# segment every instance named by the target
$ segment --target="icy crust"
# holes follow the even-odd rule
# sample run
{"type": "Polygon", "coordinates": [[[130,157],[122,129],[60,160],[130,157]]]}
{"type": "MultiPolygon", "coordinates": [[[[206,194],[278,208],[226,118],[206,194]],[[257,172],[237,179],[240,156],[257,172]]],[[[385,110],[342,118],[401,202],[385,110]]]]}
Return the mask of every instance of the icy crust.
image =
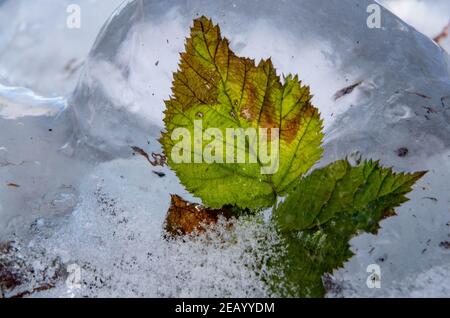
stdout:
{"type": "Polygon", "coordinates": [[[144,159],[131,160],[118,160],[100,165],[83,182],[81,188],[81,201],[71,216],[59,222],[58,226],[49,227],[45,219],[40,222],[39,233],[27,246],[28,251],[42,251],[36,261],[43,263],[58,259],[64,269],[73,268],[74,264],[80,267],[81,285],[77,288],[67,283],[68,273],[60,277],[55,288],[36,293],[35,297],[229,297],[268,297],[270,293],[261,279],[268,274],[264,261],[273,256],[270,247],[278,242],[273,230],[258,217],[228,222],[223,220],[202,235],[167,240],[163,238],[163,224],[170,201],[169,193],[177,193],[187,199],[193,199],[181,186],[172,172],[166,169],[159,171],[166,174],[163,178],[153,173],[144,159]]]}

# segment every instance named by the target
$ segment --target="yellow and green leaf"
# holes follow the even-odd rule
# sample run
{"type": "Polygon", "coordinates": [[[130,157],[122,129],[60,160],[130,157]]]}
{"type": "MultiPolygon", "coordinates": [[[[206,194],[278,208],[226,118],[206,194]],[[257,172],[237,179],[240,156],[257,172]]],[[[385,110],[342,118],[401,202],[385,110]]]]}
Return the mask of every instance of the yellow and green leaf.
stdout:
{"type": "MultiPolygon", "coordinates": [[[[226,204],[234,205],[244,208],[260,209],[274,204],[277,196],[286,194],[296,180],[305,173],[322,157],[322,123],[318,110],[312,105],[309,87],[302,85],[297,76],[288,75],[281,81],[270,59],[261,61],[256,65],[254,60],[236,56],[230,48],[229,41],[221,36],[220,28],[204,17],[195,20],[180,60],[179,69],[174,75],[171,99],[167,100],[164,122],[166,130],[162,135],[161,142],[171,168],[176,172],[182,183],[191,192],[202,199],[204,203],[213,208],[219,208],[226,204]],[[274,174],[261,174],[262,163],[257,153],[257,162],[235,163],[194,163],[195,156],[202,155],[208,144],[204,142],[200,150],[191,152],[192,163],[177,163],[172,160],[171,155],[177,142],[171,137],[176,128],[185,127],[191,132],[191,145],[200,142],[192,136],[199,120],[203,121],[201,131],[205,132],[210,128],[217,128],[225,137],[227,129],[268,128],[278,128],[280,136],[278,150],[279,166],[274,174]]],[[[222,153],[226,153],[228,139],[223,138],[220,142],[222,153]]],[[[246,158],[251,155],[251,148],[245,148],[246,158]]],[[[268,146],[269,150],[273,141],[269,135],[268,146]]]]}

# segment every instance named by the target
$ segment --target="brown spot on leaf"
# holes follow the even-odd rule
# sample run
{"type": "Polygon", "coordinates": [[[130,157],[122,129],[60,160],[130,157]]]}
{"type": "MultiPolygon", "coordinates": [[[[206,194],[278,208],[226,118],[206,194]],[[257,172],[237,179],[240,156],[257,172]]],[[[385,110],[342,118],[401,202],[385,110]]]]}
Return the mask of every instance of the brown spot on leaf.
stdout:
{"type": "Polygon", "coordinates": [[[188,202],[176,195],[172,195],[171,200],[171,204],[166,219],[166,224],[165,229],[168,234],[173,237],[180,235],[192,234],[193,232],[203,233],[208,225],[214,224],[218,222],[220,215],[228,219],[232,216],[230,212],[227,208],[217,209],[219,210],[210,209],[198,204],[188,202]]]}
{"type": "Polygon", "coordinates": [[[252,121],[256,118],[257,114],[257,110],[256,103],[258,102],[257,93],[256,87],[252,84],[251,83],[247,83],[246,87],[247,99],[245,103],[241,109],[241,115],[244,119],[248,121],[252,121]]]}
{"type": "Polygon", "coordinates": [[[294,117],[290,119],[283,119],[280,135],[281,133],[281,139],[289,143],[293,141],[296,137],[299,131],[302,130],[303,126],[308,125],[310,120],[314,117],[318,116],[318,110],[314,107],[308,103],[307,105],[303,107],[298,109],[298,114],[294,117]]]}
{"type": "Polygon", "coordinates": [[[386,213],[383,214],[383,218],[381,219],[384,219],[392,217],[397,215],[394,209],[390,209],[384,212],[386,213]]]}

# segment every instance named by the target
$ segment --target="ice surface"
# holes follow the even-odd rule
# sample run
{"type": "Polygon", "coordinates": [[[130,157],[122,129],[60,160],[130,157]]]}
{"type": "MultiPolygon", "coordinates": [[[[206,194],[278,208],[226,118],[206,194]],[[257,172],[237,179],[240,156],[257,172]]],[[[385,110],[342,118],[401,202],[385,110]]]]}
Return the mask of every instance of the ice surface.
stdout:
{"type": "MultiPolygon", "coordinates": [[[[270,228],[258,219],[237,221],[233,231],[211,230],[211,238],[187,239],[186,243],[161,240],[162,224],[171,193],[190,198],[170,171],[161,179],[142,158],[133,158],[130,146],[139,146],[149,152],[161,152],[157,141],[162,125],[163,100],[169,97],[172,75],[177,67],[178,57],[193,18],[205,14],[218,23],[238,54],[258,59],[271,56],[277,69],[284,73],[298,73],[314,94],[313,102],[321,111],[326,127],[325,156],[320,165],[358,152],[401,171],[430,170],[410,196],[411,200],[398,210],[398,216],[382,222],[382,228],[378,236],[362,235],[351,241],[356,255],[342,269],[334,272],[337,288],[328,296],[396,296],[431,295],[448,296],[450,254],[440,243],[449,240],[450,120],[450,95],[449,56],[426,36],[418,32],[386,10],[382,11],[382,29],[369,29],[366,24],[368,1],[346,0],[331,2],[327,0],[255,1],[216,2],[204,0],[176,1],[131,1],[115,12],[99,35],[83,68],[78,86],[66,105],[59,99],[43,99],[25,90],[12,91],[5,86],[0,87],[0,181],[0,234],[7,238],[13,231],[24,243],[24,252],[40,250],[45,256],[40,261],[50,263],[57,257],[66,266],[77,263],[82,269],[82,289],[70,289],[62,279],[57,288],[40,293],[35,296],[267,296],[268,292],[261,280],[264,270],[257,268],[252,253],[261,250],[261,238],[270,234],[270,228]],[[375,263],[381,266],[382,289],[370,289],[366,286],[367,266],[375,263]],[[360,82],[353,92],[334,101],[336,91],[360,82]],[[18,184],[19,188],[3,185],[18,184]]],[[[54,81],[43,80],[41,84],[50,88],[54,81]]],[[[30,263],[36,257],[29,252],[30,263]]],[[[21,85],[10,77],[7,81],[21,85]]],[[[19,74],[11,71],[7,76],[19,74]]]]}
{"type": "Polygon", "coordinates": [[[448,183],[450,179],[450,151],[442,154],[428,157],[425,162],[413,164],[409,167],[429,170],[428,174],[418,184],[415,191],[408,196],[412,199],[397,210],[398,216],[382,221],[379,235],[364,234],[352,240],[353,250],[357,253],[346,265],[344,269],[340,270],[335,273],[343,289],[339,296],[380,297],[411,297],[415,294],[424,296],[431,296],[439,294],[440,297],[448,297],[448,283],[450,259],[450,251],[442,247],[441,242],[449,241],[450,227],[450,197],[448,183]],[[366,285],[366,281],[369,274],[365,271],[370,264],[378,264],[381,269],[381,289],[369,289],[366,285]],[[424,277],[432,275],[432,279],[426,286],[424,277]],[[420,283],[422,291],[410,287],[420,283]],[[415,282],[416,277],[422,282],[415,282]]]}
{"type": "Polygon", "coordinates": [[[224,220],[204,235],[167,241],[163,237],[163,225],[170,201],[169,193],[177,193],[188,199],[194,200],[182,187],[173,173],[167,169],[158,169],[167,175],[162,178],[152,172],[145,160],[135,159],[131,160],[117,160],[100,165],[81,184],[81,194],[82,200],[70,218],[59,223],[56,230],[51,231],[55,226],[44,220],[38,230],[38,235],[28,244],[32,249],[43,250],[48,260],[59,258],[65,264],[75,264],[81,268],[82,289],[71,289],[63,279],[58,288],[35,295],[39,297],[47,296],[142,297],[204,297],[223,296],[238,297],[255,296],[264,297],[270,294],[260,278],[265,268],[258,264],[255,254],[263,258],[267,252],[266,243],[278,241],[263,223],[254,219],[232,222],[233,230],[224,220]]]}
{"type": "Polygon", "coordinates": [[[56,96],[70,94],[73,90],[79,77],[81,67],[101,27],[109,16],[123,0],[32,0],[2,0],[0,4],[0,78],[3,84],[8,83],[15,86],[25,86],[40,94],[56,96]],[[67,20],[70,15],[67,11],[69,4],[81,6],[81,24],[79,29],[70,29],[67,25],[67,20]]]}
{"type": "MultiPolygon", "coordinates": [[[[310,27],[304,28],[289,12],[293,6],[302,12],[314,10],[315,4],[307,1],[302,4],[306,7],[302,9],[299,3],[285,2],[276,5],[262,1],[255,13],[252,2],[237,2],[233,4],[222,2],[194,1],[187,3],[178,0],[168,5],[162,2],[134,1],[120,13],[113,18],[109,28],[104,29],[94,46],[78,86],[70,101],[75,119],[80,127],[78,138],[88,145],[93,144],[112,156],[129,154],[129,145],[133,144],[142,146],[147,144],[148,136],[155,136],[162,126],[163,111],[164,105],[162,101],[170,95],[172,74],[177,68],[179,53],[184,49],[184,42],[193,18],[202,14],[210,16],[221,25],[224,34],[232,40],[232,47],[239,54],[259,59],[271,56],[280,73],[298,73],[315,91],[315,101],[320,107],[328,125],[332,112],[336,115],[342,110],[331,110],[332,102],[329,97],[352,80],[349,74],[341,74],[333,69],[333,49],[327,41],[321,41],[310,27]],[[243,19],[243,13],[249,14],[252,19],[243,19]]],[[[309,22],[311,17],[305,17],[309,22]]]]}
{"type": "MultiPolygon", "coordinates": [[[[26,235],[28,226],[37,217],[48,215],[56,215],[71,211],[77,203],[78,181],[80,174],[92,164],[71,155],[71,149],[66,144],[72,134],[72,126],[67,119],[66,115],[60,112],[64,105],[59,99],[46,99],[37,98],[32,102],[22,103],[17,100],[30,98],[28,94],[12,98],[0,97],[0,125],[1,129],[0,142],[0,242],[13,232],[20,236],[26,235]]],[[[0,86],[0,94],[6,93],[0,86]]],[[[28,91],[19,90],[23,93],[28,91]]]]}
{"type": "MultiPolygon", "coordinates": [[[[379,2],[406,22],[421,32],[433,39],[442,32],[445,26],[449,25],[450,21],[450,2],[446,0],[379,0],[379,2]]],[[[449,53],[450,50],[450,39],[448,36],[441,44],[449,53]]]]}

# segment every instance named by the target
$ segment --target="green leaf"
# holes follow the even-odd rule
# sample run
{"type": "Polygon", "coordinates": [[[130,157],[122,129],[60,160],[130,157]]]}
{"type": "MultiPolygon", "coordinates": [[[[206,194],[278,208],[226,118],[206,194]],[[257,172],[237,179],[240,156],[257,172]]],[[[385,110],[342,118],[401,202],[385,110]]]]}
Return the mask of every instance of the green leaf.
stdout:
{"type": "MultiPolygon", "coordinates": [[[[229,47],[229,41],[221,36],[220,28],[204,16],[195,21],[180,60],[179,69],[174,75],[172,97],[166,102],[165,119],[165,131],[160,139],[170,167],[176,172],[183,185],[192,193],[202,199],[205,204],[213,208],[219,208],[227,204],[244,208],[259,209],[273,205],[279,195],[286,195],[296,181],[304,174],[322,157],[322,123],[318,110],[312,105],[309,87],[302,85],[297,76],[288,75],[281,81],[270,59],[261,61],[257,66],[251,59],[236,56],[229,47]],[[277,170],[269,174],[262,173],[262,168],[266,166],[256,149],[249,147],[247,142],[244,148],[236,146],[235,139],[224,138],[228,129],[240,129],[254,128],[257,132],[258,141],[262,136],[258,128],[272,129],[279,128],[279,143],[272,154],[279,158],[277,170]],[[196,158],[201,158],[206,151],[226,157],[229,148],[234,150],[234,155],[240,150],[245,151],[246,163],[213,162],[194,163],[196,158]],[[180,148],[173,136],[177,128],[186,128],[190,133],[189,142],[193,149],[180,148]],[[195,131],[206,133],[209,128],[216,128],[221,133],[222,139],[216,134],[211,135],[211,140],[206,142],[195,136],[195,131]],[[184,154],[188,152],[190,163],[181,163],[174,160],[172,155],[174,151],[184,154]],[[207,145],[213,141],[217,144],[214,151],[207,145]],[[256,162],[249,162],[252,154],[256,154],[256,162]],[[199,149],[192,146],[200,144],[199,149]]],[[[276,139],[269,133],[267,149],[271,149],[276,139]]]]}
{"type": "Polygon", "coordinates": [[[414,183],[426,173],[420,172],[411,174],[395,173],[390,169],[380,167],[378,162],[368,161],[354,167],[345,160],[333,163],[322,169],[316,170],[299,181],[295,189],[275,211],[273,217],[285,242],[286,253],[284,257],[273,262],[273,266],[283,266],[284,288],[279,288],[280,282],[274,287],[285,296],[301,296],[318,297],[324,295],[322,275],[342,266],[353,255],[350,249],[349,240],[361,231],[377,234],[380,220],[393,215],[393,209],[408,200],[405,195],[410,192],[414,183]]]}
{"type": "Polygon", "coordinates": [[[376,233],[381,219],[394,215],[393,209],[407,200],[406,195],[417,180],[423,176],[423,172],[411,174],[397,173],[379,166],[378,162],[368,161],[353,167],[346,160],[333,163],[302,178],[322,156],[322,121],[316,108],[312,105],[309,87],[302,85],[297,76],[288,75],[280,79],[270,59],[256,63],[250,59],[236,56],[230,48],[229,41],[221,36],[220,28],[204,16],[195,20],[180,60],[179,69],[174,75],[171,98],[165,102],[165,129],[160,140],[169,165],[176,173],[187,190],[202,199],[204,204],[216,209],[229,205],[240,211],[256,210],[275,205],[278,197],[285,197],[285,201],[274,211],[273,220],[283,239],[279,247],[281,257],[269,259],[269,265],[279,270],[280,275],[268,278],[268,282],[281,296],[324,296],[322,276],[343,265],[352,255],[349,244],[350,239],[361,231],[376,233]],[[255,130],[254,138],[259,142],[265,135],[268,142],[255,148],[250,137],[244,142],[238,145],[234,136],[228,134],[229,130],[240,130],[255,130]],[[267,174],[265,156],[258,151],[263,148],[271,158],[275,154],[276,169],[267,174]],[[245,158],[243,162],[235,163],[237,158],[245,158]],[[271,130],[266,136],[262,129],[271,130]],[[280,132],[277,139],[276,128],[280,132]]]}

